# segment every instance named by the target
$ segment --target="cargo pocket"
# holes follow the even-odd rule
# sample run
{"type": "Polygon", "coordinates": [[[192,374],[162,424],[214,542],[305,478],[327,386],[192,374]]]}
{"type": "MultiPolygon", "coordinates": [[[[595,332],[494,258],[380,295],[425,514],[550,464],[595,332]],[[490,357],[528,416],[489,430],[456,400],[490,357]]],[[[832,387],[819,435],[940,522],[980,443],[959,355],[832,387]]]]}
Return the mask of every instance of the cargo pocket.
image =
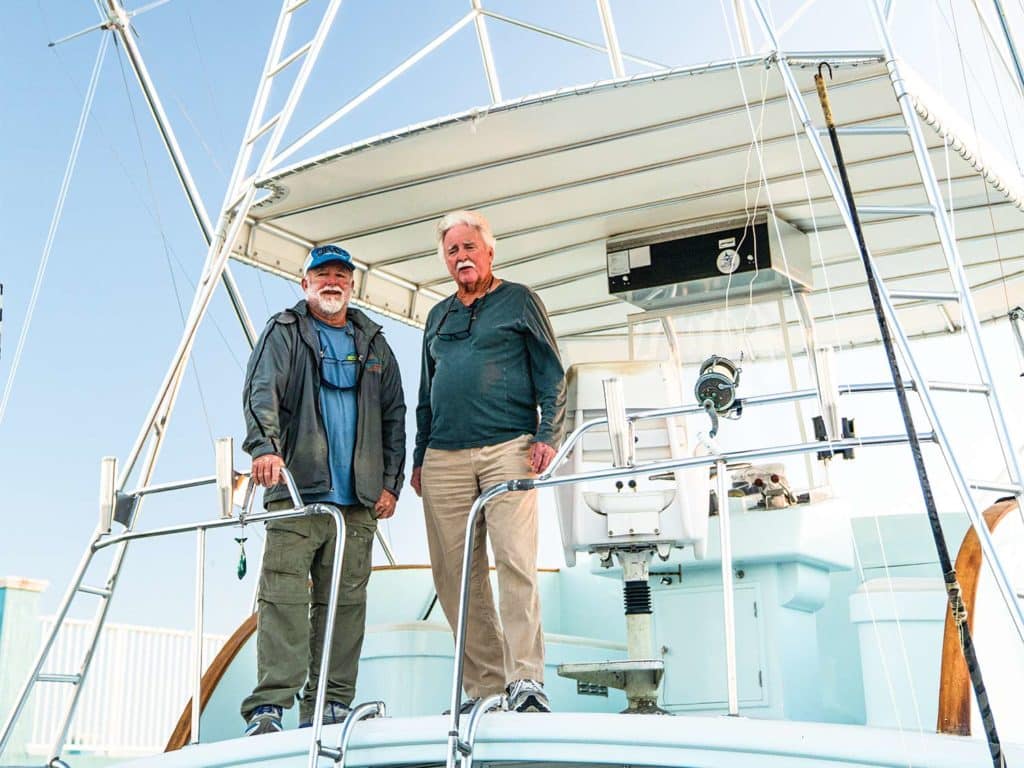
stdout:
{"type": "Polygon", "coordinates": [[[309,570],[312,557],[312,548],[308,528],[295,523],[308,523],[307,519],[274,521],[268,524],[265,549],[260,579],[259,594],[260,599],[270,602],[286,604],[309,603],[309,570]]]}
{"type": "MultiPolygon", "coordinates": [[[[351,508],[345,512],[346,530],[346,538],[343,557],[341,580],[337,601],[337,605],[356,605],[364,602],[366,598],[366,590],[372,566],[372,547],[376,524],[371,510],[367,508],[351,508]]],[[[329,596],[330,573],[333,563],[334,553],[332,544],[329,549],[325,547],[321,561],[322,575],[314,589],[314,599],[317,603],[326,604],[329,596]]]]}

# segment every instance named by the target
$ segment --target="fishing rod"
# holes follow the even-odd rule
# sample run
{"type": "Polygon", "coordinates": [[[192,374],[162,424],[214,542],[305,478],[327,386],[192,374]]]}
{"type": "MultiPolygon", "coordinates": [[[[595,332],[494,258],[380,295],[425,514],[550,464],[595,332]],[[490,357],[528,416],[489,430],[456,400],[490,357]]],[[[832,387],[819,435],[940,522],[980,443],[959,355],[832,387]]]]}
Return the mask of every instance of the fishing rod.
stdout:
{"type": "Polygon", "coordinates": [[[822,62],[814,78],[858,246],[866,274],[866,279],[886,356],[907,435],[948,597],[949,606],[975,695],[985,731],[994,768],[1006,768],[1005,760],[968,622],[967,610],[962,598],[961,590],[945,539],[921,449],[921,443],[914,423],[888,322],[883,309],[877,277],[868,251],[833,116],[825,80],[822,74],[822,69],[827,67],[830,79],[833,71],[827,62],[822,62]]]}

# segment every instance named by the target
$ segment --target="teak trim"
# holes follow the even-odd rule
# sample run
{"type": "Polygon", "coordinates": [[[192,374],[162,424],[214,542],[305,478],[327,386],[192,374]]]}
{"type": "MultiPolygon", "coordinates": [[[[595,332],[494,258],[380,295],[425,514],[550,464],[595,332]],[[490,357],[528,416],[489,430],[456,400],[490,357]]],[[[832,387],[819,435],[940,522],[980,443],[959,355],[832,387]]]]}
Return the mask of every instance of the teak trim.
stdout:
{"type": "MultiPolygon", "coordinates": [[[[971,732],[971,704],[973,693],[969,675],[959,643],[956,629],[947,605],[942,651],[936,731],[942,733],[969,736],[971,732]]],[[[982,566],[982,554],[976,531],[971,527],[964,536],[954,565],[960,585],[963,602],[967,612],[969,630],[973,632],[975,599],[982,566]]],[[[998,502],[984,511],[984,518],[989,531],[993,532],[1006,515],[1018,507],[1015,499],[1007,499],[998,502]]]]}
{"type": "MultiPolygon", "coordinates": [[[[202,712],[227,669],[241,649],[256,630],[257,617],[255,613],[242,623],[221,649],[201,678],[200,689],[200,712],[202,712]]],[[[177,750],[189,744],[191,736],[192,699],[186,705],[173,731],[165,748],[165,752],[177,750]]]]}
{"type": "MultiPolygon", "coordinates": [[[[200,712],[202,712],[227,669],[234,660],[238,653],[256,630],[257,616],[254,614],[245,620],[226,642],[201,678],[200,693],[200,712]]],[[[177,750],[189,744],[191,737],[191,711],[192,703],[191,698],[186,705],[165,747],[165,752],[177,750]]],[[[425,570],[431,569],[429,565],[385,565],[373,567],[373,571],[425,570]]],[[[537,572],[558,572],[558,568],[539,568],[537,572]]]]}

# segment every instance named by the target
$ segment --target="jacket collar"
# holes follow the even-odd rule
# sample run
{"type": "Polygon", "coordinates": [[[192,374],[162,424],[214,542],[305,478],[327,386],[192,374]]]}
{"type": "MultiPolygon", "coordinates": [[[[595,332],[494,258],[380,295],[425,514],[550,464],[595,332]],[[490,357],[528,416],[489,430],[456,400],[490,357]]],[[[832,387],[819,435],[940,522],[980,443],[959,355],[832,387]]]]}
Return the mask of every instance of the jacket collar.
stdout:
{"type": "MultiPolygon", "coordinates": [[[[372,320],[362,311],[350,305],[347,310],[346,317],[348,323],[352,324],[355,334],[357,346],[364,355],[370,340],[381,330],[381,326],[372,320]]],[[[301,299],[289,310],[299,318],[304,340],[315,350],[319,350],[319,344],[316,340],[313,323],[314,318],[310,312],[306,299],[301,299]]]]}

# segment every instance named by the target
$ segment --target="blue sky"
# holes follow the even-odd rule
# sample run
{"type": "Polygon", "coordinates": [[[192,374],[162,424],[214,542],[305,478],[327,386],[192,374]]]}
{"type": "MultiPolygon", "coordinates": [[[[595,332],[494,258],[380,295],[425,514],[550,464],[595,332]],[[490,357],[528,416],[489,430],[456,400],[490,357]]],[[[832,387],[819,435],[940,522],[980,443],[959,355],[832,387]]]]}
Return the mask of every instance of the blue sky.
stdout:
{"type": "MultiPolygon", "coordinates": [[[[75,175],[0,433],[0,574],[48,579],[43,610],[54,609],[95,526],[100,456],[127,454],[177,343],[206,250],[122,53],[109,48],[75,175]]],[[[0,233],[0,277],[5,289],[0,385],[5,387],[101,31],[49,49],[46,42],[96,23],[97,15],[88,0],[25,0],[6,6],[0,44],[6,76],[0,80],[0,233]]],[[[211,215],[216,216],[278,9],[273,0],[175,0],[136,19],[140,45],[211,215]]],[[[434,3],[347,1],[343,8],[290,136],[353,96],[467,12],[464,0],[434,3]]],[[[155,479],[164,482],[212,473],[213,437],[243,435],[239,393],[247,347],[222,291],[218,291],[209,321],[202,327],[155,479]]],[[[389,129],[485,103],[489,100],[472,26],[306,149],[310,154],[389,129]]],[[[142,543],[131,550],[112,618],[137,624],[190,625],[194,538],[189,536],[154,547],[142,543]]],[[[681,1],[644,3],[643,13],[628,14],[630,3],[613,3],[623,49],[677,65],[726,58],[732,49],[722,25],[722,4],[705,3],[701,13],[678,14],[681,1]]],[[[506,98],[609,76],[607,58],[504,25],[489,25],[506,98]]],[[[212,535],[208,548],[208,623],[213,630],[230,631],[247,611],[255,576],[239,584],[234,576],[237,546],[227,533],[212,535]]],[[[846,12],[840,25],[825,7],[814,7],[793,30],[788,43],[795,49],[874,46],[868,15],[846,12]]],[[[595,41],[602,37],[591,0],[558,3],[494,1],[486,7],[595,41]]],[[[256,326],[298,296],[297,286],[234,264],[256,326]]],[[[213,492],[207,489],[146,502],[146,525],[196,520],[216,514],[213,492]]],[[[425,562],[420,506],[408,491],[389,530],[401,561],[425,562]]],[[[419,331],[385,320],[388,337],[400,357],[411,413],[419,369],[419,331]]],[[[780,0],[772,4],[780,18],[802,4],[780,0]]],[[[920,50],[942,49],[942,38],[920,37],[920,50]]],[[[250,562],[261,533],[250,528],[250,562]]],[[[898,15],[897,22],[910,27],[913,14],[898,15]]]]}

